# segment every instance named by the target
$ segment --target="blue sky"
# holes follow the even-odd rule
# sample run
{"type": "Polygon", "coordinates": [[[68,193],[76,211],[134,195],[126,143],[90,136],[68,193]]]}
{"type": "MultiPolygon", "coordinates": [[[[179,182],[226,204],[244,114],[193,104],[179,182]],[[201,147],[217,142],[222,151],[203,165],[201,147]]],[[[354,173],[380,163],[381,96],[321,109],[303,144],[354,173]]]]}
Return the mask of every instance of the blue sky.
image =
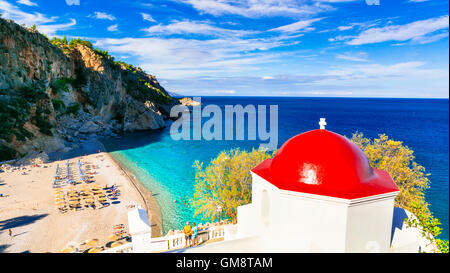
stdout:
{"type": "Polygon", "coordinates": [[[186,95],[282,96],[369,97],[421,97],[432,98],[449,96],[449,1],[437,0],[380,0],[378,5],[368,5],[365,0],[171,0],[164,1],[86,0],[0,0],[0,12],[2,16],[28,26],[35,24],[40,32],[53,36],[81,37],[90,40],[97,47],[108,50],[115,58],[141,67],[149,73],[155,75],[168,91],[186,95]]]}

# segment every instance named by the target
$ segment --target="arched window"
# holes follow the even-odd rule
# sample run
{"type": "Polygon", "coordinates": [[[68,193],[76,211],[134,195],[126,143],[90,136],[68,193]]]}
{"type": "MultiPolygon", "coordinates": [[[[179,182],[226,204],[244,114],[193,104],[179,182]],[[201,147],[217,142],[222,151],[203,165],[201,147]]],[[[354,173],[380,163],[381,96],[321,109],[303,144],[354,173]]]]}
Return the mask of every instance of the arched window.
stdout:
{"type": "Polygon", "coordinates": [[[265,188],[262,192],[261,205],[261,217],[263,224],[267,227],[269,227],[270,223],[270,197],[268,192],[265,188]]]}

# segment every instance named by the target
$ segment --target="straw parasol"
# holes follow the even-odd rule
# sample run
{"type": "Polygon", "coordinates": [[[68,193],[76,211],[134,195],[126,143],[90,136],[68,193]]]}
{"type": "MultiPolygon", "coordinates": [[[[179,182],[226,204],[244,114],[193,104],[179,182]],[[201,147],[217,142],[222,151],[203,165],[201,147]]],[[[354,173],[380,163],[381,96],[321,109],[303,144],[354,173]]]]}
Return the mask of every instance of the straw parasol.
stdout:
{"type": "Polygon", "coordinates": [[[69,203],[71,206],[78,206],[79,204],[79,202],[77,201],[73,201],[69,203]]]}
{"type": "Polygon", "coordinates": [[[96,247],[97,248],[93,248],[88,251],[88,253],[98,253],[102,251],[102,248],[96,247]]]}
{"type": "Polygon", "coordinates": [[[123,244],[122,242],[115,242],[111,244],[110,247],[112,248],[117,247],[123,244]]]}
{"type": "Polygon", "coordinates": [[[99,240],[97,239],[92,239],[85,241],[85,245],[92,246],[96,246],[98,244],[99,240]]]}
{"type": "Polygon", "coordinates": [[[120,239],[120,237],[116,235],[110,235],[108,238],[108,240],[112,241],[116,241],[120,239]]]}
{"type": "Polygon", "coordinates": [[[68,246],[70,247],[66,247],[61,250],[61,253],[70,253],[74,251],[74,247],[72,246],[68,246]]]}

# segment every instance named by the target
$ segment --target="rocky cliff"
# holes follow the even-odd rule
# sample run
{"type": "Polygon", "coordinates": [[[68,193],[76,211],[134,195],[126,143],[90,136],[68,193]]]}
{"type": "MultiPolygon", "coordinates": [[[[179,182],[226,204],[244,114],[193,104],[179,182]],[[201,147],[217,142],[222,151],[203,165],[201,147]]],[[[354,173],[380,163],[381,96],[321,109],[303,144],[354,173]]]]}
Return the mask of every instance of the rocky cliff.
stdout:
{"type": "Polygon", "coordinates": [[[95,48],[87,41],[76,39],[69,42],[62,40],[50,40],[35,29],[22,27],[11,21],[0,19],[0,161],[19,157],[31,151],[43,151],[50,152],[67,148],[72,143],[76,143],[91,136],[113,135],[125,131],[163,128],[171,107],[179,102],[171,97],[152,75],[147,74],[139,68],[122,62],[118,62],[106,52],[95,48]]]}

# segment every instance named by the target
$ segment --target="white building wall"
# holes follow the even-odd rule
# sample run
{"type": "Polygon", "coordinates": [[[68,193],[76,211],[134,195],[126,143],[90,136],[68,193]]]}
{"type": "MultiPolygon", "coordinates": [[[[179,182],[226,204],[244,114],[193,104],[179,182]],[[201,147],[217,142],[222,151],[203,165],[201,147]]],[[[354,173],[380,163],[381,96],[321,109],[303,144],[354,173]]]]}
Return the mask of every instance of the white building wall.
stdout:
{"type": "Polygon", "coordinates": [[[290,251],[301,252],[389,252],[391,235],[394,200],[396,193],[392,193],[385,195],[352,200],[295,192],[280,190],[273,185],[252,172],[253,179],[252,194],[252,203],[238,208],[238,220],[236,238],[240,238],[257,235],[263,238],[262,242],[266,251],[273,251],[286,252],[290,251]]]}
{"type": "Polygon", "coordinates": [[[136,207],[136,208],[128,212],[128,219],[130,235],[132,236],[132,244],[134,253],[146,253],[151,252],[151,227],[149,223],[146,211],[139,206],[136,207]]]}
{"type": "Polygon", "coordinates": [[[345,240],[347,213],[345,206],[334,204],[313,199],[301,198],[297,196],[287,195],[283,194],[282,203],[283,219],[280,223],[280,228],[278,232],[280,238],[278,239],[280,251],[285,251],[320,252],[343,252],[345,249],[345,240]]]}
{"type": "Polygon", "coordinates": [[[390,194],[386,197],[373,201],[367,201],[361,204],[351,205],[348,209],[348,217],[346,241],[346,252],[389,252],[390,250],[394,204],[395,195],[390,194]]]}

